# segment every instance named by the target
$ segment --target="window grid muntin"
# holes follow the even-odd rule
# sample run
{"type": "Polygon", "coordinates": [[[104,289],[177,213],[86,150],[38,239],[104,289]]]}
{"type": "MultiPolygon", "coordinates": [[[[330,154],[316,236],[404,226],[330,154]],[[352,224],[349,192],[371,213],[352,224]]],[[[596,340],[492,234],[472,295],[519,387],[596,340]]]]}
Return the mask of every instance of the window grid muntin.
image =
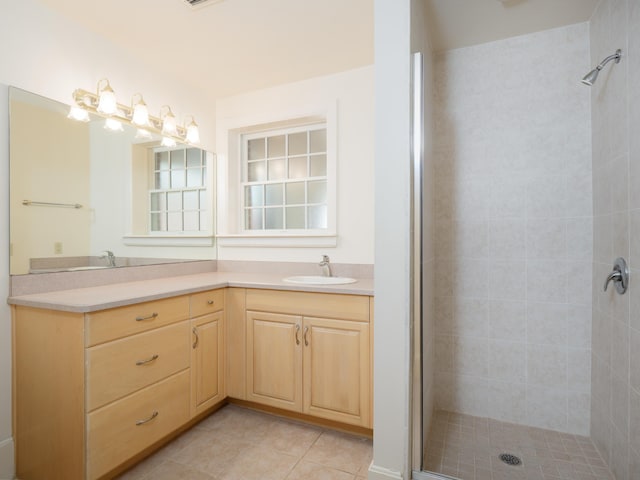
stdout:
{"type": "MultiPolygon", "coordinates": [[[[254,232],[258,231],[283,230],[295,231],[321,229],[326,230],[328,226],[328,203],[329,197],[327,131],[327,126],[325,123],[244,135],[242,140],[243,176],[241,201],[243,215],[242,220],[243,230],[254,232]],[[325,202],[319,203],[309,203],[309,182],[324,181],[325,185],[325,202]],[[304,202],[288,203],[286,185],[292,183],[304,183],[304,202]],[[306,152],[289,155],[290,136],[294,136],[301,133],[306,133],[306,152]],[[288,208],[304,208],[304,227],[290,228],[287,213],[288,208]],[[267,205],[267,186],[282,184],[283,204],[267,205]],[[324,207],[325,212],[324,225],[313,229],[310,225],[310,211],[311,207],[324,207]],[[267,229],[267,213],[268,209],[280,209],[282,213],[282,228],[267,229]],[[269,139],[284,136],[284,156],[269,157],[269,139]],[[305,158],[306,177],[291,177],[290,160],[295,159],[305,158]],[[283,178],[269,179],[269,161],[284,160],[283,178]],[[317,131],[324,131],[324,149],[311,152],[311,134],[317,131]],[[324,157],[324,175],[310,176],[312,156],[316,159],[324,157]],[[248,187],[262,186],[261,201],[257,203],[248,202],[248,187]],[[254,165],[262,165],[262,180],[249,180],[249,176],[254,165]],[[249,217],[261,210],[261,215],[259,228],[251,228],[249,217]],[[259,149],[262,153],[262,157],[249,159],[252,145],[263,144],[259,149]],[[256,143],[257,139],[263,142],[256,143]]],[[[296,219],[291,218],[291,224],[296,219]]]]}
{"type": "Polygon", "coordinates": [[[152,182],[154,187],[148,191],[149,208],[149,233],[175,233],[198,232],[206,231],[208,227],[206,212],[206,152],[197,148],[187,147],[173,149],[154,149],[152,182]],[[185,208],[185,196],[194,191],[197,208],[185,208]],[[176,193],[180,195],[180,208],[169,208],[169,196],[176,193]],[[189,173],[192,173],[192,181],[200,179],[199,185],[189,185],[189,173]],[[181,171],[184,181],[177,182],[180,186],[174,185],[174,179],[180,176],[181,171]],[[179,227],[170,229],[172,217],[179,227]],[[198,152],[198,161],[194,162],[194,151],[198,152]],[[154,204],[154,198],[161,198],[160,204],[154,204]],[[168,183],[159,182],[163,178],[167,179],[168,183]],[[184,229],[192,224],[194,228],[184,229]]]}

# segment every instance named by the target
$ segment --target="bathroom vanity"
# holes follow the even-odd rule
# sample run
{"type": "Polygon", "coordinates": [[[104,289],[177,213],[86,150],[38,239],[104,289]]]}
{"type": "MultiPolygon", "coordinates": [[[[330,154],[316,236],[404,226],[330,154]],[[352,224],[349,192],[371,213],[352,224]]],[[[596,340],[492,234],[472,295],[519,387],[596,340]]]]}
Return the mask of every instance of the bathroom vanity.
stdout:
{"type": "Polygon", "coordinates": [[[368,280],[350,286],[293,287],[266,275],[210,273],[13,297],[14,413],[17,473],[20,479],[111,478],[228,401],[366,433],[372,428],[372,283],[368,280]]]}

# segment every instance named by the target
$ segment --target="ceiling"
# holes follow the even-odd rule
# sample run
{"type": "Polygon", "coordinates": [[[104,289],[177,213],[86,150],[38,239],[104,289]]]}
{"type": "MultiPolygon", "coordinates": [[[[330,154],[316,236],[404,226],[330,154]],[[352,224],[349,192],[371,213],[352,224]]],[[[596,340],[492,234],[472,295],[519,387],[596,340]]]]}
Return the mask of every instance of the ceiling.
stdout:
{"type": "Polygon", "coordinates": [[[37,0],[101,35],[138,57],[213,98],[217,98],[373,64],[373,0],[225,0],[194,8],[178,0],[37,0]]]}
{"type": "Polygon", "coordinates": [[[437,52],[474,45],[577,23],[588,21],[600,0],[426,0],[426,11],[433,49],[437,52]]]}
{"type": "MultiPolygon", "coordinates": [[[[360,67],[374,63],[373,30],[374,0],[219,0],[197,8],[190,7],[180,0],[37,0],[88,28],[213,99],[360,67]]],[[[487,42],[588,20],[599,0],[425,0],[433,50],[440,51],[487,42]]]]}

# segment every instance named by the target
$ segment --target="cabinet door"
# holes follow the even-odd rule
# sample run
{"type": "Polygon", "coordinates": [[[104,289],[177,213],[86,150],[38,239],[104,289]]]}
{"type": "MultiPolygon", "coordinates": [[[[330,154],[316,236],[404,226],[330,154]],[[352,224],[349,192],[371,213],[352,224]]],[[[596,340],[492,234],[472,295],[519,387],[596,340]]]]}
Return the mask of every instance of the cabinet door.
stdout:
{"type": "Polygon", "coordinates": [[[303,322],[304,364],[304,413],[332,420],[366,427],[370,427],[370,382],[369,327],[368,323],[305,317],[303,322]]]}
{"type": "Polygon", "coordinates": [[[301,329],[302,317],[298,316],[247,311],[247,400],[289,410],[302,411],[302,334],[301,329]]]}
{"type": "Polygon", "coordinates": [[[191,320],[192,333],[191,376],[191,415],[195,416],[223,399],[224,383],[223,357],[224,347],[223,342],[224,338],[223,331],[223,312],[214,313],[191,320]]]}

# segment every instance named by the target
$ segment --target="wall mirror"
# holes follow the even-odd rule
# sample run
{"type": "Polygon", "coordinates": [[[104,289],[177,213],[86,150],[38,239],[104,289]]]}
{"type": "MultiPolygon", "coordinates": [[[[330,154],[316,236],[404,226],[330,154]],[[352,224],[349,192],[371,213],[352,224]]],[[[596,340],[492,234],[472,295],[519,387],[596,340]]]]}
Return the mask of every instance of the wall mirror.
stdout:
{"type": "Polygon", "coordinates": [[[10,109],[10,274],[15,275],[61,271],[71,271],[199,260],[215,259],[214,233],[215,206],[214,155],[191,146],[161,147],[159,138],[138,138],[136,128],[122,124],[122,132],[105,129],[105,119],[93,115],[89,122],[80,122],[67,118],[70,106],[11,86],[9,96],[10,109]]]}

